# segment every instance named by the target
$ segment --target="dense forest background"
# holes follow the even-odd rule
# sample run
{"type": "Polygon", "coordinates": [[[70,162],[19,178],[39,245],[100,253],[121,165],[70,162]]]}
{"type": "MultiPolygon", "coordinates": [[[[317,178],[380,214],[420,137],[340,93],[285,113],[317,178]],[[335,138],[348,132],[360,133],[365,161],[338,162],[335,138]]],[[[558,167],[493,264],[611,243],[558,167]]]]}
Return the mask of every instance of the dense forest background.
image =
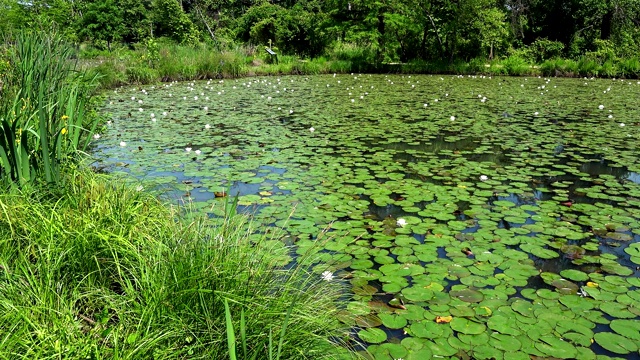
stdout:
{"type": "Polygon", "coordinates": [[[640,52],[640,0],[270,0],[102,0],[98,1],[76,0],[0,0],[0,33],[24,28],[45,30],[56,29],[74,43],[88,42],[101,49],[110,50],[115,46],[143,44],[150,39],[164,38],[179,44],[211,43],[223,50],[238,46],[275,46],[281,53],[314,58],[340,47],[348,47],[364,60],[379,62],[405,62],[414,60],[465,61],[479,58],[490,59],[516,55],[536,63],[554,57],[573,58],[589,56],[602,59],[637,57],[640,52]]]}

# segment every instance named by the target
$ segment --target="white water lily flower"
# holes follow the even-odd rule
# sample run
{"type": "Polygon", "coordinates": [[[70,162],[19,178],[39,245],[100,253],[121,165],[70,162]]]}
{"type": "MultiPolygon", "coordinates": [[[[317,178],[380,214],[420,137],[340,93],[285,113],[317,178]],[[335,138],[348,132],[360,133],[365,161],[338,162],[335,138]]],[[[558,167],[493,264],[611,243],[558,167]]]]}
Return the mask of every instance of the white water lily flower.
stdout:
{"type": "Polygon", "coordinates": [[[407,221],[405,219],[401,218],[399,218],[396,223],[398,227],[403,227],[407,225],[407,221]]]}
{"type": "Polygon", "coordinates": [[[150,115],[151,118],[154,118],[155,116],[154,112],[153,114],[152,112],[150,115]]]}
{"type": "Polygon", "coordinates": [[[480,178],[481,181],[487,181],[489,179],[488,176],[484,175],[481,175],[480,178]]]}
{"type": "Polygon", "coordinates": [[[610,114],[609,116],[608,114],[608,118],[613,118],[613,115],[610,114]]]}
{"type": "Polygon", "coordinates": [[[455,119],[455,116],[451,116],[450,119],[451,121],[455,121],[456,117],[455,119]]]}
{"type": "Polygon", "coordinates": [[[428,107],[428,103],[425,103],[424,102],[423,107],[427,108],[425,107],[428,107]]]}
{"type": "Polygon", "coordinates": [[[334,277],[333,273],[330,271],[324,271],[321,275],[322,280],[329,281],[331,281],[334,277]]]}
{"type": "Polygon", "coordinates": [[[137,109],[141,112],[143,112],[143,108],[141,108],[137,109]]]}
{"type": "Polygon", "coordinates": [[[604,105],[600,105],[597,107],[601,110],[604,109],[604,105]]]}
{"type": "Polygon", "coordinates": [[[535,117],[536,116],[539,115],[539,112],[534,112],[535,117]]]}
{"type": "Polygon", "coordinates": [[[206,105],[203,109],[206,111],[208,111],[208,107],[206,105]]]}
{"type": "Polygon", "coordinates": [[[138,100],[138,103],[141,104],[144,102],[142,100],[138,100]]]}
{"type": "Polygon", "coordinates": [[[205,129],[210,129],[211,128],[210,124],[206,124],[205,127],[205,129]]]}
{"type": "Polygon", "coordinates": [[[131,100],[135,100],[135,97],[131,97],[131,100]]]}
{"type": "Polygon", "coordinates": [[[186,152],[189,152],[193,149],[191,147],[187,147],[185,148],[186,152]]]}
{"type": "Polygon", "coordinates": [[[165,111],[161,114],[164,116],[168,115],[167,114],[167,112],[165,111]]]}
{"type": "Polygon", "coordinates": [[[289,114],[292,114],[293,112],[293,111],[291,108],[289,111],[289,114]]]}
{"type": "Polygon", "coordinates": [[[136,191],[140,192],[145,188],[141,185],[138,185],[136,188],[136,191]]]}
{"type": "Polygon", "coordinates": [[[309,128],[310,133],[311,132],[314,132],[316,130],[314,129],[316,128],[313,127],[309,128]]]}
{"type": "Polygon", "coordinates": [[[125,147],[126,146],[126,142],[122,141],[121,140],[120,145],[121,147],[125,147]]]}
{"type": "Polygon", "coordinates": [[[195,150],[195,154],[198,155],[202,154],[201,153],[201,150],[195,150]]]}
{"type": "Polygon", "coordinates": [[[619,125],[620,127],[624,127],[626,125],[624,123],[620,123],[619,125]]]}
{"type": "Polygon", "coordinates": [[[101,135],[96,133],[96,134],[93,135],[93,138],[97,140],[98,139],[102,136],[101,135]]]}

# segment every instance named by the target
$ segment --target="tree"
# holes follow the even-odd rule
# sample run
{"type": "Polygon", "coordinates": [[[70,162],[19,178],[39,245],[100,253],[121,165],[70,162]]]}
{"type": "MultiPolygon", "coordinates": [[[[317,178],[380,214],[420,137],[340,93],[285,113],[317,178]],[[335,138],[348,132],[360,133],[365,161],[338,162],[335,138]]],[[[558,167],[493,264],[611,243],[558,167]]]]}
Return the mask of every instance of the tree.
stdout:
{"type": "Polygon", "coordinates": [[[502,11],[496,8],[490,8],[488,9],[484,9],[478,12],[478,16],[474,24],[474,25],[478,32],[483,49],[489,48],[489,59],[493,59],[494,55],[494,47],[500,44],[505,43],[509,34],[507,26],[505,22],[506,14],[502,11]]]}
{"type": "Polygon", "coordinates": [[[79,35],[90,39],[93,41],[105,41],[110,52],[111,50],[111,44],[115,41],[121,40],[125,29],[124,25],[123,12],[114,0],[105,0],[91,3],[87,8],[80,20],[79,25],[79,35]]]}
{"type": "Polygon", "coordinates": [[[170,38],[179,43],[193,43],[200,37],[197,30],[188,16],[183,10],[177,0],[156,0],[154,3],[153,20],[155,33],[154,36],[165,36],[170,38]]]}

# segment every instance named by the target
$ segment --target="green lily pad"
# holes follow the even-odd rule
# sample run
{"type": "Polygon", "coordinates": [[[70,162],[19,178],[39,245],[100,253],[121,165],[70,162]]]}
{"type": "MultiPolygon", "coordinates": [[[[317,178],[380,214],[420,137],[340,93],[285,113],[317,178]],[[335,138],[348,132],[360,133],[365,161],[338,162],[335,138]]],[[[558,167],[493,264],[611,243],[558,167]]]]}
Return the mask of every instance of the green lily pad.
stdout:
{"type": "Polygon", "coordinates": [[[472,303],[476,303],[480,302],[484,299],[484,295],[480,292],[475,290],[469,289],[463,289],[465,290],[451,291],[450,296],[458,299],[462,301],[472,303]]]}
{"type": "Polygon", "coordinates": [[[387,338],[387,334],[382,330],[378,328],[368,328],[370,329],[365,329],[358,332],[358,336],[364,341],[372,344],[376,344],[384,342],[387,338]]]}
{"type": "Polygon", "coordinates": [[[543,336],[538,340],[541,340],[534,345],[536,349],[549,356],[562,359],[571,359],[576,357],[577,351],[576,347],[570,343],[564,341],[558,338],[551,336],[543,336]]]}
{"type": "Polygon", "coordinates": [[[615,319],[609,324],[612,329],[617,333],[630,339],[636,340],[640,340],[640,320],[629,320],[615,319]]]}
{"type": "Polygon", "coordinates": [[[594,335],[594,340],[601,346],[607,350],[617,354],[625,355],[634,352],[638,351],[638,347],[634,341],[620,335],[613,333],[605,332],[601,332],[594,335]]]}
{"type": "Polygon", "coordinates": [[[459,333],[471,335],[476,335],[482,333],[486,330],[486,326],[484,324],[480,323],[464,318],[459,317],[455,317],[450,323],[451,328],[459,333]]]}
{"type": "Polygon", "coordinates": [[[569,269],[567,269],[560,272],[560,275],[563,277],[573,281],[587,281],[589,278],[587,274],[581,271],[577,270],[569,269]]]}

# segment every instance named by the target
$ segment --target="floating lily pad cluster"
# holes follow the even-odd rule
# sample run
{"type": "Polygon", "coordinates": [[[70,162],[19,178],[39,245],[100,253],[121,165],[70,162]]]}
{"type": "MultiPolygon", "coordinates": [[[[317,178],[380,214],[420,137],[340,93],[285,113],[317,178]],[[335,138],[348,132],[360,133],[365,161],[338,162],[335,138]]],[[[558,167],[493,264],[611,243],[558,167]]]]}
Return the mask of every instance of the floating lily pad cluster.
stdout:
{"type": "Polygon", "coordinates": [[[282,228],[281,242],[292,247],[291,256],[281,255],[281,264],[295,261],[311,267],[329,281],[348,281],[352,286],[351,298],[340,319],[353,326],[358,338],[367,345],[368,356],[377,359],[427,359],[435,356],[482,359],[578,358],[587,359],[638,356],[640,344],[640,158],[640,102],[640,83],[621,80],[355,75],[253,78],[122,88],[109,95],[104,111],[111,118],[93,150],[100,166],[145,182],[145,188],[161,189],[166,196],[209,214],[214,221],[224,215],[225,198],[237,195],[240,210],[252,215],[262,232],[282,228]]]}

